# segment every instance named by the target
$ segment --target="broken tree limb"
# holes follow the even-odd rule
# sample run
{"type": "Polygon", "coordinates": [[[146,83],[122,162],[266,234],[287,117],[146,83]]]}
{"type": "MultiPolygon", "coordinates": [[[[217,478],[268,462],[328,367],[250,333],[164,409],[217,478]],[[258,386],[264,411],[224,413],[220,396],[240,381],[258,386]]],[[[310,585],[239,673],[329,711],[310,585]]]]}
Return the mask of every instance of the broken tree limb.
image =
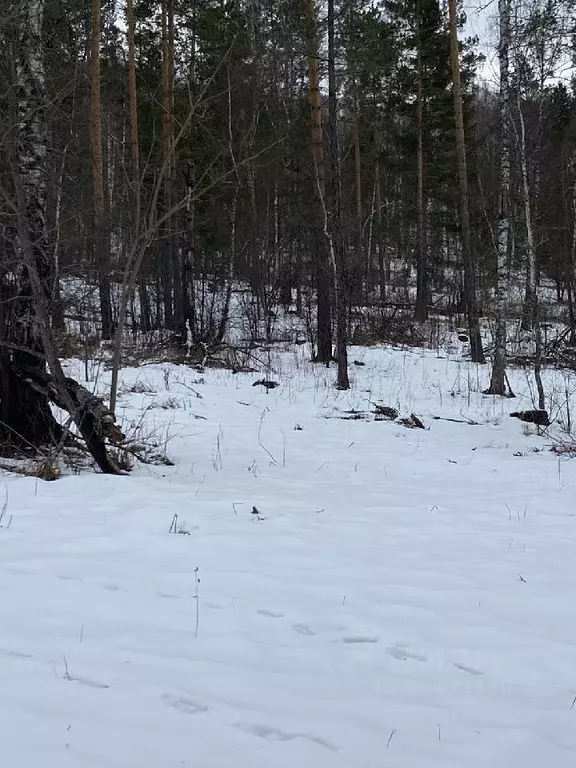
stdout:
{"type": "Polygon", "coordinates": [[[460,423],[470,425],[480,425],[480,423],[469,419],[460,419],[438,416],[432,416],[432,420],[440,420],[455,423],[460,423]]]}
{"type": "Polygon", "coordinates": [[[70,377],[63,377],[66,391],[62,392],[54,377],[44,371],[26,366],[15,368],[16,375],[26,384],[47,397],[49,401],[72,415],[88,449],[102,472],[109,474],[120,474],[120,470],[108,455],[105,440],[117,444],[124,440],[124,435],[116,423],[115,416],[103,401],[70,377]]]}

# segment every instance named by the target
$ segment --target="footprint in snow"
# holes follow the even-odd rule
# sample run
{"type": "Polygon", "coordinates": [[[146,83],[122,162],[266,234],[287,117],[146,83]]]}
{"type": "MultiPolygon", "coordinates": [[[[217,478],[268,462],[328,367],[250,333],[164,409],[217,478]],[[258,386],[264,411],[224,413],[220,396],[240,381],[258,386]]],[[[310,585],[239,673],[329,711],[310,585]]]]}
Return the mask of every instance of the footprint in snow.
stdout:
{"type": "Polygon", "coordinates": [[[92,688],[106,690],[110,688],[109,684],[102,683],[98,681],[83,677],[79,677],[69,674],[67,669],[65,675],[61,678],[66,681],[75,683],[92,688]]]}
{"type": "Polygon", "coordinates": [[[192,715],[199,714],[206,712],[209,708],[205,705],[186,697],[180,697],[168,694],[162,696],[162,698],[167,705],[183,713],[192,715]]]}
{"type": "Polygon", "coordinates": [[[423,662],[427,661],[428,657],[424,654],[418,653],[409,649],[408,647],[401,645],[395,645],[387,648],[387,653],[394,658],[400,660],[413,660],[423,662]]]}
{"type": "Polygon", "coordinates": [[[8,650],[4,649],[0,649],[0,656],[3,657],[21,659],[30,659],[32,658],[31,654],[23,652],[8,650]]]}
{"type": "Polygon", "coordinates": [[[92,680],[88,678],[76,677],[71,677],[66,679],[88,687],[99,689],[108,689],[111,687],[107,684],[92,680]]]}
{"type": "Polygon", "coordinates": [[[315,632],[306,624],[293,624],[292,629],[299,634],[307,636],[314,636],[315,632]]]}
{"type": "Polygon", "coordinates": [[[283,614],[281,613],[266,609],[258,609],[257,613],[265,617],[269,618],[278,619],[283,618],[283,614]]]}
{"type": "Polygon", "coordinates": [[[73,575],[63,574],[58,574],[57,573],[56,578],[63,581],[74,581],[81,582],[84,580],[81,578],[73,575]]]}
{"type": "Polygon", "coordinates": [[[343,638],[343,642],[350,645],[357,644],[374,644],[379,642],[378,638],[374,637],[362,636],[349,636],[343,638]]]}
{"type": "Polygon", "coordinates": [[[258,725],[238,723],[235,727],[249,734],[268,740],[283,742],[291,741],[297,739],[301,739],[309,741],[334,752],[338,751],[338,747],[327,741],[322,738],[302,733],[289,733],[273,727],[265,725],[258,725]]]}
{"type": "Polygon", "coordinates": [[[454,667],[462,671],[472,675],[479,676],[483,675],[484,673],[472,667],[459,663],[454,663],[454,667]]]}

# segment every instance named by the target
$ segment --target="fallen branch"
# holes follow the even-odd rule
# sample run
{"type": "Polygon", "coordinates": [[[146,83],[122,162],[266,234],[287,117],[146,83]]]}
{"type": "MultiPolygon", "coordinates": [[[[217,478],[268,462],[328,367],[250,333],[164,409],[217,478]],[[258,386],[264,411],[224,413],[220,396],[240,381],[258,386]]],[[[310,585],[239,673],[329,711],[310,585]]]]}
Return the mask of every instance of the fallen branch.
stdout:
{"type": "Polygon", "coordinates": [[[557,454],[563,455],[567,455],[576,456],[576,444],[560,444],[552,447],[551,451],[557,454]]]}
{"type": "Polygon", "coordinates": [[[441,420],[454,423],[460,423],[470,425],[480,425],[480,423],[472,420],[460,419],[445,417],[435,416],[430,417],[434,420],[441,420]]]}

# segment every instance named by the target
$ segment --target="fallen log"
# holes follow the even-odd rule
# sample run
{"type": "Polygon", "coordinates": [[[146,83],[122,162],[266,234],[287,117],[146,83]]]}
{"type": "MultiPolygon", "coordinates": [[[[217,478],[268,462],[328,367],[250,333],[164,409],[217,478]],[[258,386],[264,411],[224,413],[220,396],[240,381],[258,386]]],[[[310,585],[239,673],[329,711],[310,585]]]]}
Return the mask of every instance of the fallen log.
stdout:
{"type": "Polygon", "coordinates": [[[15,375],[24,383],[43,395],[58,407],[70,413],[74,420],[86,444],[88,450],[103,473],[110,474],[122,474],[120,470],[108,454],[105,441],[115,444],[121,443],[125,437],[116,421],[115,416],[100,398],[96,396],[72,378],[68,377],[63,378],[67,393],[62,392],[53,376],[44,371],[28,366],[14,367],[15,375]],[[71,412],[70,403],[75,409],[71,412]]]}

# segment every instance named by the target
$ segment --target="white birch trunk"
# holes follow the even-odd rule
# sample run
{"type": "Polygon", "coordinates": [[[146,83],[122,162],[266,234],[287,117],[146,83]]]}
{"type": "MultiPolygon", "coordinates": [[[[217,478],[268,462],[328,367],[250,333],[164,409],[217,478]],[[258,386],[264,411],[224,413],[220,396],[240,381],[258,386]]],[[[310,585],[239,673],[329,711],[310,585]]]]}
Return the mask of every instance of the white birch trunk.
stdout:
{"type": "Polygon", "coordinates": [[[20,7],[20,22],[18,48],[16,54],[16,71],[18,91],[18,114],[19,126],[17,151],[20,177],[26,201],[32,241],[35,245],[36,256],[40,255],[42,261],[46,262],[46,251],[47,231],[46,226],[47,168],[47,131],[45,119],[45,76],[42,45],[42,32],[44,9],[44,0],[29,0],[20,7]]]}
{"type": "Polygon", "coordinates": [[[527,262],[526,289],[524,302],[522,326],[524,330],[533,329],[537,319],[537,296],[536,291],[537,271],[536,252],[534,238],[533,222],[526,148],[526,138],[525,123],[521,106],[520,97],[518,92],[517,101],[517,110],[520,130],[518,138],[520,154],[524,211],[527,241],[527,262]]]}
{"type": "Polygon", "coordinates": [[[495,325],[493,362],[491,382],[487,394],[506,395],[506,326],[507,270],[510,228],[509,213],[510,187],[510,124],[509,79],[510,19],[510,0],[498,0],[500,35],[498,52],[499,56],[500,76],[499,110],[500,116],[500,194],[497,239],[497,282],[495,306],[495,325]]]}

